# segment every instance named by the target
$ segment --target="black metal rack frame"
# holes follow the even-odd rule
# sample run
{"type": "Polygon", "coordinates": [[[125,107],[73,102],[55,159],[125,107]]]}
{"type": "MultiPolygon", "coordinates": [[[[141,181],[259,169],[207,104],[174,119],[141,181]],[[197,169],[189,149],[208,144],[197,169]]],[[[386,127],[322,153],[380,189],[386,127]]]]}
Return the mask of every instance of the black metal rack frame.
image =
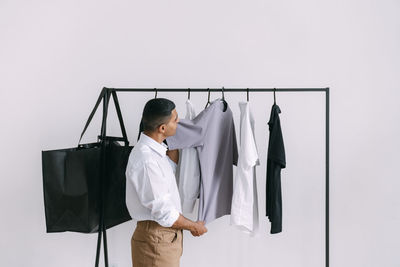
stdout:
{"type": "MultiPolygon", "coordinates": [[[[111,139],[114,140],[123,141],[126,139],[115,137],[106,137],[106,118],[104,118],[104,114],[107,116],[108,103],[110,95],[113,95],[114,100],[118,106],[118,102],[116,92],[155,92],[155,96],[157,96],[157,92],[187,92],[190,94],[190,92],[247,92],[247,97],[250,91],[255,93],[266,92],[321,92],[325,93],[325,131],[326,135],[325,140],[325,218],[325,267],[329,267],[329,87],[321,88],[223,88],[225,87],[219,88],[111,88],[103,87],[102,93],[106,92],[103,97],[103,120],[101,135],[97,136],[104,144],[103,140],[111,139]]],[[[107,245],[106,230],[103,223],[103,215],[101,211],[100,218],[100,224],[98,236],[95,267],[98,267],[99,261],[101,238],[103,233],[104,254],[105,266],[108,267],[108,260],[107,245]]],[[[103,174],[104,172],[106,157],[103,152],[102,161],[103,174]]],[[[99,202],[102,208],[102,198],[99,202]]],[[[121,121],[121,114],[117,113],[121,121]]],[[[120,109],[117,106],[117,111],[120,109]]]]}

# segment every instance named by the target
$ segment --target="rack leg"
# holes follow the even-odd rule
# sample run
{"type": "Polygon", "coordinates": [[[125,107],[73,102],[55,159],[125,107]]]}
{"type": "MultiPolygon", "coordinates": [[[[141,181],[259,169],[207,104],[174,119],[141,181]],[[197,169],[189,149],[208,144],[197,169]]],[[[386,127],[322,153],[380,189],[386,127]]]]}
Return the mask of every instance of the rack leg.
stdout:
{"type": "Polygon", "coordinates": [[[100,248],[101,243],[101,239],[102,231],[99,231],[98,234],[97,246],[96,257],[95,267],[98,267],[99,265],[100,248]]]}
{"type": "Polygon", "coordinates": [[[108,267],[108,254],[107,243],[106,230],[103,224],[103,239],[104,255],[105,267],[108,267]]]}

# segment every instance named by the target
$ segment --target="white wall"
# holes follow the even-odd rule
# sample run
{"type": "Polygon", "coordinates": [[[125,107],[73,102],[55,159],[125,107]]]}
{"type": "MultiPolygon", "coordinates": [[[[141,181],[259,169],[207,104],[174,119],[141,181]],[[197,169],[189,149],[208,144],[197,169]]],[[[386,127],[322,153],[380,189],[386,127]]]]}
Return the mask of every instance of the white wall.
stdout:
{"type": "MultiPolygon", "coordinates": [[[[388,267],[400,266],[400,260],[397,254],[400,243],[400,181],[398,172],[400,141],[399,69],[400,65],[400,1],[338,1],[177,1],[14,1],[1,0],[0,5],[0,104],[2,152],[1,156],[0,203],[0,266],[94,266],[97,236],[74,233],[47,234],[45,228],[40,151],[75,146],[89,114],[102,87],[331,87],[331,266],[388,267]]],[[[261,230],[257,237],[251,238],[229,226],[229,215],[208,224],[208,234],[195,238],[184,231],[184,252],[180,262],[183,267],[212,266],[277,266],[324,266],[324,93],[277,93],[277,101],[282,110],[281,119],[287,157],[287,168],[282,171],[283,203],[283,233],[269,235],[270,224],[264,215],[266,155],[268,132],[267,123],[273,98],[271,93],[252,93],[250,99],[256,120],[256,135],[262,164],[258,169],[258,178],[261,230]]],[[[113,267],[130,267],[130,238],[135,226],[131,220],[108,231],[109,258],[113,267]]],[[[119,96],[131,144],[135,144],[140,116],[144,104],[154,94],[124,93],[119,96]]],[[[245,100],[245,94],[226,93],[226,97],[234,113],[237,130],[239,122],[238,101],[245,100]]],[[[183,117],[186,94],[160,93],[158,97],[168,97],[177,104],[178,113],[183,117]]],[[[98,113],[82,142],[93,141],[100,130],[100,117],[98,113]]],[[[208,100],[206,93],[192,93],[198,113],[208,100]]],[[[119,134],[116,116],[111,108],[108,130],[110,134],[119,134]]],[[[213,99],[221,95],[212,93],[213,99]]]]}

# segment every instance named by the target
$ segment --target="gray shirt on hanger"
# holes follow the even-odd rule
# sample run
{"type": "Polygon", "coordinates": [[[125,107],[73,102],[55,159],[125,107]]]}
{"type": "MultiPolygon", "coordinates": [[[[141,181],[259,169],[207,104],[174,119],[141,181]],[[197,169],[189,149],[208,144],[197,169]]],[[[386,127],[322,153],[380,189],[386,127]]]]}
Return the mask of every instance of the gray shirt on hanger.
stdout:
{"type": "Polygon", "coordinates": [[[233,165],[237,165],[238,153],[235,129],[232,112],[228,106],[225,112],[223,110],[223,102],[219,98],[211,102],[211,105],[196,116],[193,120],[181,119],[178,125],[175,135],[166,138],[167,143],[170,150],[192,147],[196,148],[198,153],[200,164],[201,179],[199,201],[198,220],[205,221],[206,224],[224,215],[230,214],[233,190],[233,165]]]}

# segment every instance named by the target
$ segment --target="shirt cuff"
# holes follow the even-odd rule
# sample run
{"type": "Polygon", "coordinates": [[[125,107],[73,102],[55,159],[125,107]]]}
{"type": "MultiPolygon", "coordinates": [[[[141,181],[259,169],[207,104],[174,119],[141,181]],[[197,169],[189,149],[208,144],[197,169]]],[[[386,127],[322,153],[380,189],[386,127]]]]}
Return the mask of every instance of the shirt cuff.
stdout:
{"type": "Polygon", "coordinates": [[[166,220],[158,221],[157,221],[161,226],[166,227],[171,227],[176,221],[179,217],[180,216],[180,212],[177,210],[175,209],[171,211],[167,219],[166,220]]]}

